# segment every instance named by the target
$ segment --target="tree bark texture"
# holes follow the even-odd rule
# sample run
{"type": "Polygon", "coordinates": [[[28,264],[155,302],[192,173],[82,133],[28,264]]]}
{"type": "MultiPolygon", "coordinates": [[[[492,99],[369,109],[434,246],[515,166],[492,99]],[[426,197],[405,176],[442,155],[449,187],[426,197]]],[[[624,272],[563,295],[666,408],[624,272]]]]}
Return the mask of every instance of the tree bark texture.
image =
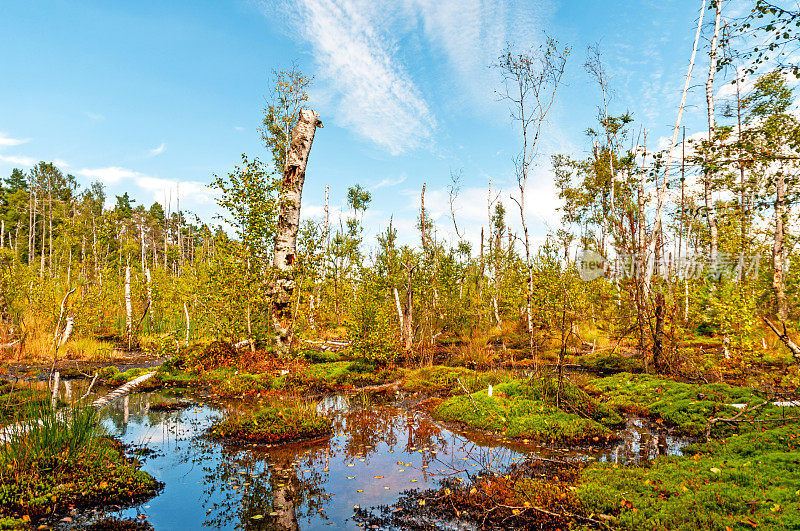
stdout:
{"type": "Polygon", "coordinates": [[[311,109],[304,109],[299,112],[299,119],[292,131],[290,144],[284,169],[280,194],[278,223],[276,235],[273,262],[277,275],[270,288],[272,300],[272,314],[275,331],[275,342],[279,353],[287,353],[293,338],[291,303],[296,284],[292,274],[296,260],[296,242],[300,218],[301,198],[308,158],[317,127],[322,127],[318,114],[311,109]]]}
{"type": "Polygon", "coordinates": [[[775,294],[776,304],[776,314],[781,321],[786,321],[788,318],[788,306],[785,288],[785,275],[784,268],[786,251],[785,244],[785,187],[786,189],[784,172],[782,167],[776,178],[776,193],[774,205],[775,219],[774,239],[772,257],[772,286],[775,294]]]}
{"type": "MultiPolygon", "coordinates": [[[[720,27],[721,15],[721,0],[715,0],[716,13],[714,31],[710,46],[710,60],[709,71],[706,86],[706,94],[708,113],[708,135],[709,143],[713,142],[715,131],[715,115],[713,93],[713,87],[714,75],[717,69],[717,45],[720,27]]],[[[718,229],[712,195],[712,173],[707,167],[704,172],[704,198],[706,217],[710,235],[710,258],[712,273],[716,275],[718,256],[718,229]]]]}

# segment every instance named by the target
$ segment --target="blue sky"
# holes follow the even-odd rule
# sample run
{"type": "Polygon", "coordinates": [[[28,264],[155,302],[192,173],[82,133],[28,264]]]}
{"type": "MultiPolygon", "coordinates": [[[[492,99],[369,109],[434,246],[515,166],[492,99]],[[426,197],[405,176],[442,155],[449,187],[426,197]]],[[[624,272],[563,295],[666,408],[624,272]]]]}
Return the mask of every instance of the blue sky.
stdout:
{"type": "MultiPolygon", "coordinates": [[[[513,161],[520,139],[503,103],[497,101],[498,75],[489,67],[507,41],[522,48],[537,44],[545,30],[573,47],[564,83],[545,129],[539,164],[529,188],[527,217],[537,241],[558,225],[559,214],[547,154],[556,153],[586,154],[588,146],[583,132],[594,123],[601,94],[583,69],[586,46],[600,41],[614,94],[611,112],[630,110],[647,131],[650,145],[671,134],[699,11],[697,0],[620,1],[345,0],[137,2],[5,0],[0,8],[0,176],[8,175],[14,166],[26,169],[39,160],[54,161],[85,185],[96,179],[105,183],[109,197],[127,191],[140,203],[170,200],[174,209],[179,188],[182,208],[208,219],[219,212],[207,184],[214,174],[227,174],[244,154],[270,159],[257,132],[272,70],[296,64],[315,79],[311,103],[326,125],[316,136],[309,163],[302,213],[304,218],[321,216],[325,184],[330,185],[332,207],[343,209],[347,188],[358,183],[372,191],[373,202],[365,218],[367,235],[384,228],[392,216],[402,242],[417,244],[414,226],[422,183],[427,183],[426,201],[442,238],[453,238],[447,196],[451,170],[463,172],[462,192],[456,206],[459,225],[474,243],[487,221],[487,188],[501,192],[513,222],[519,216],[506,194],[514,192],[513,161]]],[[[703,127],[704,95],[698,85],[691,92],[685,122],[689,129],[703,127]]],[[[707,60],[700,50],[696,75],[704,77],[707,60]]]]}

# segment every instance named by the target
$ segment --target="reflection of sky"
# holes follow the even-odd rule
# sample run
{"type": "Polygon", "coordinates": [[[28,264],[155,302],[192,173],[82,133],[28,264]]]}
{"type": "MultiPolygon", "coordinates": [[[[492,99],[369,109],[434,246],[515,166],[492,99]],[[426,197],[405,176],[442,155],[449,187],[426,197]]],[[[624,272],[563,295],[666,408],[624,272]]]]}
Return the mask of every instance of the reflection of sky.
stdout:
{"type": "MultiPolygon", "coordinates": [[[[173,412],[148,412],[149,403],[157,395],[142,393],[130,396],[125,414],[125,401],[119,400],[104,410],[104,423],[111,434],[119,437],[127,444],[144,445],[156,453],[144,459],[143,468],[165,484],[163,492],[141,506],[122,511],[122,515],[132,517],[142,514],[158,529],[240,528],[263,529],[272,527],[273,493],[280,489],[291,488],[295,500],[298,524],[303,529],[357,528],[351,519],[355,506],[365,507],[395,504],[402,491],[414,488],[434,488],[443,477],[467,478],[487,468],[496,470],[523,459],[526,453],[597,459],[637,460],[659,453],[679,451],[679,440],[653,437],[645,424],[631,425],[620,445],[595,451],[584,449],[582,455],[516,443],[505,446],[495,440],[470,437],[443,428],[422,415],[391,405],[353,404],[345,397],[324,399],[317,408],[334,422],[334,435],[329,440],[264,448],[229,448],[198,437],[222,411],[223,406],[199,405],[173,412]],[[275,469],[287,469],[283,476],[275,469]]],[[[239,410],[242,404],[228,406],[239,410]]]]}

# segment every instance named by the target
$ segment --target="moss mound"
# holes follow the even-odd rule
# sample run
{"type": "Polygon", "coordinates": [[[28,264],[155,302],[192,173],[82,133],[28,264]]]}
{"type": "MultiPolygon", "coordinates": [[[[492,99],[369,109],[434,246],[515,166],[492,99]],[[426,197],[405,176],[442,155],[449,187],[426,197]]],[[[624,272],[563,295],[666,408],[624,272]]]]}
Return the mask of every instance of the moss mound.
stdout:
{"type": "Polygon", "coordinates": [[[459,381],[469,390],[484,389],[490,385],[494,385],[508,380],[509,376],[505,373],[486,372],[480,373],[473,370],[461,367],[451,367],[438,365],[418,369],[411,371],[405,375],[402,385],[402,389],[409,392],[420,392],[445,396],[452,396],[464,394],[459,381]]]}
{"type": "Polygon", "coordinates": [[[155,494],[160,487],[159,483],[144,471],[139,470],[136,462],[125,458],[120,444],[101,436],[66,459],[61,457],[68,453],[62,448],[52,448],[54,460],[42,459],[32,463],[21,463],[11,460],[7,451],[0,453],[0,516],[14,517],[27,516],[33,519],[38,517],[65,512],[71,506],[82,507],[100,504],[129,504],[155,494]]]}
{"type": "Polygon", "coordinates": [[[589,467],[581,475],[577,494],[588,513],[614,515],[615,528],[624,529],[796,529],[800,528],[800,440],[800,427],[796,424],[729,437],[727,441],[715,442],[705,446],[704,451],[689,457],[658,458],[650,465],[624,467],[596,464],[589,467]]]}
{"type": "MultiPolygon", "coordinates": [[[[665,378],[643,374],[620,373],[609,377],[592,380],[586,389],[606,401],[611,406],[621,410],[658,417],[673,425],[682,433],[696,436],[703,434],[708,419],[714,417],[731,417],[738,413],[736,409],[725,404],[751,404],[763,402],[763,398],[760,394],[748,388],[731,386],[726,384],[709,384],[697,385],[678,382],[665,378]]],[[[774,408],[769,407],[759,410],[760,414],[774,412],[774,408]]]]}
{"type": "Polygon", "coordinates": [[[289,407],[273,406],[266,406],[245,414],[230,414],[210,428],[210,433],[213,437],[222,438],[231,438],[248,442],[263,443],[280,443],[325,436],[331,433],[331,421],[317,414],[313,404],[289,407]]]}

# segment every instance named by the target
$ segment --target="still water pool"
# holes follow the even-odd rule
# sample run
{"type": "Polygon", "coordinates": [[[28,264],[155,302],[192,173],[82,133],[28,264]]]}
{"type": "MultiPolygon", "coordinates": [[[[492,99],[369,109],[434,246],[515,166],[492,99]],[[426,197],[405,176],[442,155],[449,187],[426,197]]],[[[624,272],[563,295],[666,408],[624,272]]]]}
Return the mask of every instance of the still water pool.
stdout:
{"type": "Polygon", "coordinates": [[[101,515],[145,519],[158,530],[187,529],[359,529],[354,513],[359,507],[392,506],[405,490],[435,488],[444,478],[459,478],[463,482],[484,471],[496,471],[532,456],[563,459],[610,460],[626,463],[679,452],[688,441],[657,430],[646,419],[630,419],[619,444],[596,448],[558,449],[491,438],[447,427],[410,408],[400,396],[382,400],[360,396],[334,396],[321,400],[316,407],[333,421],[334,436],[320,440],[276,446],[232,446],[207,439],[203,434],[214,420],[229,411],[249,407],[242,402],[210,402],[198,397],[189,408],[171,411],[153,411],[150,406],[165,399],[160,393],[137,393],[121,399],[104,408],[101,413],[106,429],[140,454],[144,469],[165,485],[159,495],[136,507],[110,508],[76,517],[75,524],[101,515]]]}

